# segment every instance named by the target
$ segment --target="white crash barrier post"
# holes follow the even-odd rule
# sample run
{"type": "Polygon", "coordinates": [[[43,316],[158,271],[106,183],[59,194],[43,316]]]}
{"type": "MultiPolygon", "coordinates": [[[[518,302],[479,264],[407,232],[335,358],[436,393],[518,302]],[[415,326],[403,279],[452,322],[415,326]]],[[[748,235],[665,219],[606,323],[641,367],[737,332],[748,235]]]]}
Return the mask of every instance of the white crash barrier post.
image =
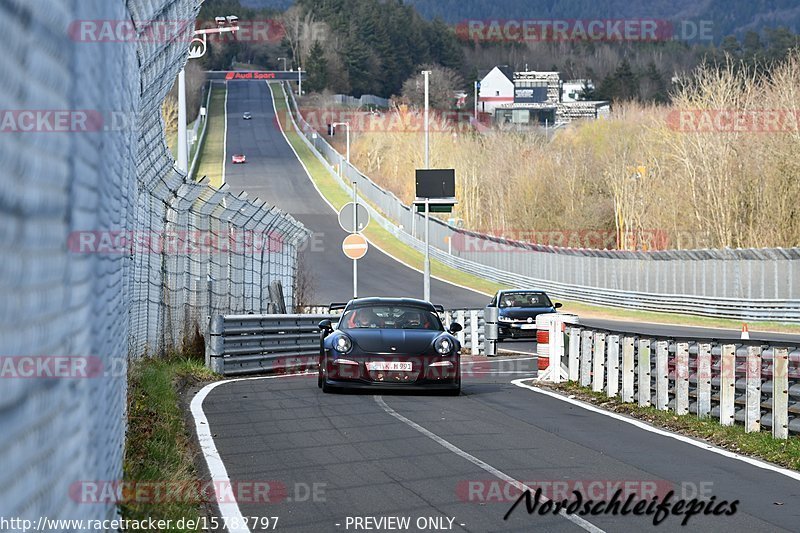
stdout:
{"type": "Polygon", "coordinates": [[[592,388],[593,392],[601,392],[603,389],[605,374],[605,357],[606,335],[600,332],[596,332],[594,335],[594,355],[592,377],[592,388]]]}
{"type": "Polygon", "coordinates": [[[722,348],[722,355],[720,381],[720,424],[724,426],[729,426],[734,424],[735,419],[735,406],[734,408],[735,396],[736,366],[735,357],[736,348],[735,345],[724,345],[722,348]]]}
{"type": "Polygon", "coordinates": [[[581,339],[580,368],[580,385],[587,388],[591,383],[592,342],[593,336],[593,331],[583,331],[581,339]]]}
{"type": "Polygon", "coordinates": [[[607,393],[607,397],[612,398],[617,397],[619,389],[620,348],[619,335],[608,335],[607,372],[608,376],[606,388],[607,393]]]}
{"type": "Polygon", "coordinates": [[[710,416],[711,408],[711,387],[712,381],[711,358],[711,344],[707,343],[702,343],[698,345],[697,367],[696,377],[697,381],[697,413],[699,418],[706,418],[710,416]]]}
{"type": "Polygon", "coordinates": [[[479,316],[477,310],[470,310],[470,323],[471,353],[476,356],[480,354],[479,316]]]}
{"type": "Polygon", "coordinates": [[[681,342],[676,345],[675,373],[676,393],[675,412],[679,415],[685,415],[689,413],[689,344],[685,342],[681,342]]]}
{"type": "Polygon", "coordinates": [[[667,341],[658,341],[656,347],[656,408],[659,410],[668,410],[668,395],[669,387],[668,364],[669,345],[667,341]]]}
{"type": "Polygon", "coordinates": [[[651,402],[651,339],[640,339],[639,343],[638,358],[638,405],[644,407],[650,406],[651,402]]]}
{"type": "Polygon", "coordinates": [[[485,345],[484,352],[487,357],[492,357],[497,355],[498,323],[499,308],[495,306],[487,306],[484,310],[484,317],[485,327],[484,331],[485,345]]]}
{"type": "Polygon", "coordinates": [[[565,354],[565,332],[568,324],[573,325],[579,323],[579,318],[575,315],[563,313],[551,313],[537,316],[537,332],[541,329],[548,331],[547,340],[547,347],[543,346],[544,342],[537,342],[537,357],[547,361],[547,365],[542,364],[538,365],[540,373],[537,378],[538,380],[559,383],[569,379],[569,368],[562,362],[565,354]]]}
{"type": "Polygon", "coordinates": [[[772,429],[773,437],[780,439],[788,439],[788,371],[789,353],[787,348],[778,348],[774,350],[773,359],[773,380],[772,403],[772,429]]]}
{"type": "Polygon", "coordinates": [[[762,359],[760,346],[749,346],[747,355],[746,366],[746,399],[745,422],[745,432],[760,432],[761,407],[761,367],[762,359]]]}
{"type": "Polygon", "coordinates": [[[572,382],[576,382],[579,380],[580,360],[580,351],[581,329],[576,327],[570,328],[569,347],[568,379],[572,382]]]}
{"type": "Polygon", "coordinates": [[[623,338],[622,347],[622,401],[630,403],[634,401],[634,386],[635,376],[634,349],[635,338],[627,336],[623,338]]]}

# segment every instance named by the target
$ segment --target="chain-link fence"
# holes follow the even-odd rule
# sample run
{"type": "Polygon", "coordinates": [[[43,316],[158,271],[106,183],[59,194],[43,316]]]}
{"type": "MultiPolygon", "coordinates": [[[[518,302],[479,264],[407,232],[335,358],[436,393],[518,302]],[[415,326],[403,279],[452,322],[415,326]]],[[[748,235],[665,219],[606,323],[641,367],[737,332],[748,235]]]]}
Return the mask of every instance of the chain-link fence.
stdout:
{"type": "MultiPolygon", "coordinates": [[[[98,487],[118,487],[122,477],[128,357],[168,350],[196,325],[206,328],[209,313],[261,312],[269,302],[269,282],[282,281],[290,308],[297,246],[308,234],[298,222],[261,202],[191,182],[176,170],[166,145],[160,107],[187,55],[188,40],[201,0],[9,0],[0,3],[5,29],[0,82],[0,241],[5,248],[0,265],[0,435],[4,467],[0,473],[0,517],[30,519],[112,519],[118,511],[112,497],[97,501],[98,487]]],[[[76,526],[43,525],[44,529],[67,530],[76,526]]]]}
{"type": "MultiPolygon", "coordinates": [[[[461,229],[431,216],[430,237],[432,257],[453,268],[512,287],[528,286],[548,290],[555,296],[594,304],[644,310],[695,314],[705,316],[754,320],[800,321],[800,248],[783,249],[683,250],[644,252],[555,247],[510,240],[461,229]]],[[[416,214],[395,195],[379,186],[347,161],[300,114],[293,94],[288,90],[292,114],[306,141],[330,167],[344,188],[356,181],[360,193],[371,205],[378,221],[405,243],[419,250],[424,238],[424,216],[416,214]]]]}

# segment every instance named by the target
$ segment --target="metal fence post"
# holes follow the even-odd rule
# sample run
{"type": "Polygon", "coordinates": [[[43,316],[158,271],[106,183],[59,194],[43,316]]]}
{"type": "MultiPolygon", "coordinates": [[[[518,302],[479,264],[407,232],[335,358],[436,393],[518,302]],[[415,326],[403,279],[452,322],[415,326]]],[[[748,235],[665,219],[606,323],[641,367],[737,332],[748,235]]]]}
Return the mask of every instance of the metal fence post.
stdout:
{"type": "Polygon", "coordinates": [[[689,344],[685,342],[679,342],[676,346],[675,373],[676,392],[675,411],[677,415],[685,415],[689,413],[689,344]]]}
{"type": "Polygon", "coordinates": [[[582,331],[582,342],[580,358],[580,385],[587,388],[591,383],[591,367],[590,367],[592,359],[592,343],[593,331],[582,331]]]}
{"type": "Polygon", "coordinates": [[[736,370],[735,353],[736,349],[735,345],[724,345],[722,348],[720,381],[720,424],[724,426],[734,425],[735,412],[734,410],[735,392],[736,370]]]}
{"type": "Polygon", "coordinates": [[[601,392],[603,388],[605,375],[605,345],[606,341],[605,334],[597,331],[594,335],[594,356],[593,363],[592,390],[595,392],[601,392]]]}
{"type": "Polygon", "coordinates": [[[656,408],[660,410],[667,410],[668,406],[668,390],[669,385],[668,368],[668,363],[669,345],[667,341],[658,341],[656,347],[656,408]]]}
{"type": "Polygon", "coordinates": [[[773,352],[773,379],[772,402],[772,433],[774,438],[783,439],[788,439],[788,362],[789,358],[788,349],[784,348],[776,348],[773,352]]]}
{"type": "Polygon", "coordinates": [[[634,380],[635,376],[634,369],[634,337],[625,336],[623,339],[622,354],[622,401],[629,403],[634,401],[634,380]]]}
{"type": "Polygon", "coordinates": [[[702,343],[698,345],[697,367],[696,377],[697,383],[697,413],[700,418],[706,418],[710,415],[711,407],[711,385],[712,381],[711,366],[711,344],[707,343],[702,343]]]}
{"type": "Polygon", "coordinates": [[[620,355],[620,350],[619,335],[610,335],[608,338],[608,359],[607,370],[608,374],[607,387],[607,395],[609,398],[616,397],[619,391],[619,377],[620,355]]]}
{"type": "Polygon", "coordinates": [[[497,355],[498,322],[499,307],[487,306],[484,311],[485,333],[484,331],[485,347],[484,352],[487,357],[492,357],[497,355]]]}
{"type": "Polygon", "coordinates": [[[465,319],[465,314],[464,310],[457,310],[456,313],[456,322],[462,325],[463,329],[457,333],[457,337],[459,341],[462,346],[462,348],[466,348],[466,334],[465,330],[466,326],[465,319]]]}
{"type": "Polygon", "coordinates": [[[579,378],[580,360],[580,352],[581,328],[574,328],[570,328],[569,347],[568,379],[568,380],[575,383],[579,378]]]}
{"type": "Polygon", "coordinates": [[[745,432],[760,432],[761,407],[761,365],[762,359],[760,346],[749,346],[748,349],[746,369],[746,395],[745,428],[745,432]]]}
{"type": "Polygon", "coordinates": [[[637,382],[638,390],[638,405],[643,407],[650,406],[651,402],[651,339],[640,339],[639,343],[638,358],[638,378],[637,382]]]}

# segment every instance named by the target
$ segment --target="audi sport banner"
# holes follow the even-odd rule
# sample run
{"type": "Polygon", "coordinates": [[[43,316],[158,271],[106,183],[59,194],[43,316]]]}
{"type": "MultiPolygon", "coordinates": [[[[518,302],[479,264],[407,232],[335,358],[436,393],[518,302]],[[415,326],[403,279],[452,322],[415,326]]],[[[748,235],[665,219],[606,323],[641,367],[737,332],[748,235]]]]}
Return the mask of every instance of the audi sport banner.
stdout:
{"type": "Polygon", "coordinates": [[[294,81],[298,80],[299,75],[299,71],[206,71],[207,78],[211,80],[224,80],[228,81],[235,80],[283,80],[294,81]]]}

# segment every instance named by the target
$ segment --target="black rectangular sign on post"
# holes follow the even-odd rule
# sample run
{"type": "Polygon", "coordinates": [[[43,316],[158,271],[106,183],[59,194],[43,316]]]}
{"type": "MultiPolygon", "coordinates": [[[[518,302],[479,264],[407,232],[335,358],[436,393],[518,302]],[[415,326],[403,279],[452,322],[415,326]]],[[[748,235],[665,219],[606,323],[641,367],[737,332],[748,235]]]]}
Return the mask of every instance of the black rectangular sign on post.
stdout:
{"type": "Polygon", "coordinates": [[[435,169],[433,170],[416,170],[416,198],[455,198],[455,169],[435,169]]]}

